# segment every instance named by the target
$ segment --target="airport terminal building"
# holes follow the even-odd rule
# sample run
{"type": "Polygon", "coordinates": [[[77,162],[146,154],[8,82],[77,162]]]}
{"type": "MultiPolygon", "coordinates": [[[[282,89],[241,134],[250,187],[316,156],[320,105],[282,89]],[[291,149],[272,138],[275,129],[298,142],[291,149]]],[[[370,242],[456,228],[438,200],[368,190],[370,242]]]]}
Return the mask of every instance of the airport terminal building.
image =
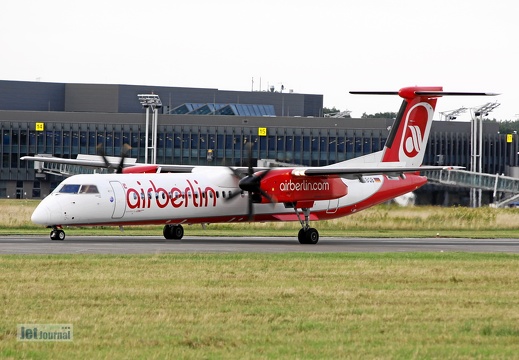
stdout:
{"type": "MultiPolygon", "coordinates": [[[[245,165],[247,161],[247,144],[251,142],[253,159],[274,159],[281,162],[315,166],[323,166],[381,150],[394,119],[359,119],[323,117],[323,95],[280,92],[227,91],[215,89],[128,85],[48,83],[38,82],[0,81],[0,124],[1,128],[0,185],[0,198],[43,198],[64,178],[58,175],[35,171],[33,163],[20,160],[25,155],[45,154],[72,159],[79,154],[96,154],[98,144],[102,144],[108,156],[119,156],[124,144],[131,145],[130,156],[144,163],[147,144],[145,111],[138,99],[138,94],[157,94],[162,102],[158,118],[156,147],[157,163],[195,165],[245,165]]],[[[425,165],[454,165],[470,167],[470,122],[434,121],[424,161],[425,165]]],[[[507,142],[507,134],[499,134],[498,123],[485,123],[483,130],[483,171],[492,174],[508,174],[509,168],[518,166],[518,141],[507,142]]],[[[426,198],[433,192],[440,188],[428,185],[422,192],[426,198]]]]}

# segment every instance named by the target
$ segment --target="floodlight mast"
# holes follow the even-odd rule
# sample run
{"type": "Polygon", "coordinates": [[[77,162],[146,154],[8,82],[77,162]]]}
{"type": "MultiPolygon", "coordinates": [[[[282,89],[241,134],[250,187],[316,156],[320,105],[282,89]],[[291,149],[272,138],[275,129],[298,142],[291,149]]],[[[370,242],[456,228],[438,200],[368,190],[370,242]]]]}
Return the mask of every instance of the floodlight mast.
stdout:
{"type": "MultiPolygon", "coordinates": [[[[482,173],[483,171],[482,165],[483,151],[483,117],[487,115],[501,104],[496,102],[495,102],[491,102],[479,107],[471,109],[472,120],[471,123],[471,172],[482,173]]],[[[476,188],[472,188],[470,194],[470,207],[481,207],[482,197],[482,192],[479,188],[476,192],[476,188]]]]}
{"type": "Polygon", "coordinates": [[[146,139],[145,154],[145,164],[148,164],[148,159],[149,151],[152,150],[151,163],[156,165],[157,152],[157,148],[156,143],[158,135],[157,136],[158,122],[158,109],[162,107],[162,103],[159,96],[155,94],[138,94],[138,98],[141,104],[146,110],[146,131],[145,135],[146,139]],[[151,108],[153,115],[151,126],[152,133],[151,140],[151,145],[150,143],[149,130],[150,132],[149,111],[151,108]]]}
{"type": "Polygon", "coordinates": [[[440,116],[440,121],[442,117],[444,121],[451,121],[456,119],[459,114],[463,113],[468,109],[464,107],[461,108],[457,109],[443,112],[439,112],[440,116]]]}

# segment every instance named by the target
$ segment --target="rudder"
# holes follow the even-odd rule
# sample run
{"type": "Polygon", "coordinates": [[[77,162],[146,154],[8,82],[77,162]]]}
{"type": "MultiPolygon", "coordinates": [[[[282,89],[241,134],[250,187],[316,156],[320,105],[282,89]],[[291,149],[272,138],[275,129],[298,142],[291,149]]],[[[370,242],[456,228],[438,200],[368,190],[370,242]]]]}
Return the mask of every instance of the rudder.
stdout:
{"type": "Polygon", "coordinates": [[[427,92],[442,91],[442,87],[409,87],[401,89],[397,94],[403,98],[402,105],[396,119],[383,150],[382,162],[403,162],[407,166],[417,167],[422,164],[429,135],[438,96],[422,95],[416,93],[427,92]]]}
{"type": "Polygon", "coordinates": [[[417,167],[422,165],[429,136],[434,112],[438,97],[447,96],[494,96],[500,94],[485,92],[444,92],[442,86],[426,87],[420,87],[416,86],[403,88],[398,91],[350,91],[351,94],[380,95],[398,95],[404,99],[396,119],[393,125],[383,150],[374,154],[383,163],[400,163],[410,167],[417,167]]]}

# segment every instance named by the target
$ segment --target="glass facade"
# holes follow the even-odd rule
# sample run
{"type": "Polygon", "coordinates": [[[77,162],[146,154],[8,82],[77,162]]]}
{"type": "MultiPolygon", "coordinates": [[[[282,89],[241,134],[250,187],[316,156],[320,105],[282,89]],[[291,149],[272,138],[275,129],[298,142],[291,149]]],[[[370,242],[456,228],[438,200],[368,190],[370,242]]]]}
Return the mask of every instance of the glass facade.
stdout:
{"type": "MultiPolygon", "coordinates": [[[[222,126],[177,124],[179,125],[158,125],[157,162],[165,164],[247,166],[249,143],[252,143],[252,159],[274,159],[282,162],[313,166],[324,166],[381,150],[387,138],[387,129],[304,128],[286,127],[268,127],[265,137],[258,135],[258,127],[248,126],[222,126]]],[[[144,162],[146,141],[144,125],[126,124],[46,123],[44,131],[35,131],[33,122],[1,122],[0,165],[3,181],[9,173],[9,180],[35,181],[33,163],[20,160],[23,155],[46,154],[66,158],[75,158],[77,154],[96,154],[98,144],[103,144],[107,156],[119,156],[124,143],[132,146],[129,156],[144,162]]],[[[432,131],[423,163],[429,165],[456,165],[470,168],[470,134],[463,132],[432,131]]],[[[518,166],[517,134],[513,143],[506,143],[506,134],[484,134],[484,172],[505,174],[506,166],[518,166]]],[[[32,192],[37,195],[39,190],[32,192]]]]}
{"type": "Polygon", "coordinates": [[[276,116],[275,110],[273,105],[249,104],[231,104],[209,103],[204,104],[196,103],[185,103],[169,111],[168,114],[179,114],[202,115],[221,115],[244,116],[251,116],[255,117],[260,116],[276,116]]]}
{"type": "MultiPolygon", "coordinates": [[[[166,125],[158,127],[157,152],[157,162],[168,164],[213,165],[243,165],[247,160],[248,143],[252,143],[252,158],[275,159],[279,161],[312,166],[322,166],[349,159],[382,149],[388,130],[303,129],[280,127],[269,127],[266,136],[259,136],[257,127],[204,126],[196,125],[166,125]]],[[[103,144],[107,156],[119,156],[123,145],[127,143],[132,147],[129,156],[144,162],[146,140],[144,126],[138,125],[75,124],[47,123],[45,131],[33,131],[34,123],[2,123],[2,161],[0,166],[4,168],[29,168],[19,158],[24,155],[47,154],[67,158],[73,158],[78,154],[96,154],[98,144],[103,144]]]]}
{"type": "MultiPolygon", "coordinates": [[[[241,165],[246,163],[248,143],[252,143],[252,155],[254,159],[275,159],[279,161],[310,166],[323,166],[382,150],[387,136],[387,129],[343,129],[269,127],[266,136],[259,136],[257,127],[241,126],[172,125],[158,126],[157,162],[168,164],[203,165],[241,165]]],[[[19,159],[24,155],[47,154],[67,158],[73,158],[78,154],[96,154],[96,149],[99,144],[103,145],[108,156],[119,156],[123,145],[130,144],[132,148],[129,156],[144,162],[146,140],[144,125],[81,124],[47,123],[44,131],[34,131],[34,123],[15,123],[1,122],[1,150],[0,167],[15,169],[32,168],[19,159]]],[[[464,133],[432,132],[426,152],[424,163],[430,165],[456,165],[468,167],[470,162],[470,134],[464,133]]],[[[506,165],[517,166],[516,143],[506,143],[506,134],[487,134],[484,138],[484,157],[485,173],[503,173],[506,165]]]]}

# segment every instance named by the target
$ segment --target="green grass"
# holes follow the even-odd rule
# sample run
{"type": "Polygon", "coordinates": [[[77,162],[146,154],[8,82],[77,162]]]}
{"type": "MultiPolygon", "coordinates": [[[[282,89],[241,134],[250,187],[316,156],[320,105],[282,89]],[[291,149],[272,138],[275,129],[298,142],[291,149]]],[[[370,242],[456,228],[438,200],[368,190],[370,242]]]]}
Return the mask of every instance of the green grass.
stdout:
{"type": "Polygon", "coordinates": [[[345,358],[515,358],[519,350],[519,257],[515,255],[443,253],[365,254],[181,254],[126,256],[96,255],[0,256],[0,358],[68,359],[73,358],[194,358],[299,358],[304,359],[345,358]],[[73,323],[75,340],[71,343],[16,342],[16,326],[21,323],[73,323]]]}
{"type": "MultiPolygon", "coordinates": [[[[519,255],[446,253],[318,254],[168,254],[115,256],[111,255],[0,255],[0,358],[68,359],[73,358],[193,358],[310,358],[514,358],[519,350],[519,255]],[[74,328],[74,341],[70,343],[16,342],[16,325],[23,323],[72,323],[74,328]]],[[[427,237],[431,236],[488,238],[501,237],[519,238],[519,211],[514,209],[414,207],[406,208],[382,205],[342,219],[313,223],[323,236],[427,237]]],[[[186,235],[220,236],[233,235],[295,236],[299,225],[295,223],[211,224],[205,229],[199,226],[186,226],[186,235]]],[[[38,201],[0,200],[0,234],[48,234],[49,230],[30,224],[30,215],[38,201]]],[[[69,228],[66,235],[120,235],[118,228],[69,228]]],[[[125,228],[125,235],[161,235],[161,226],[125,228]]]]}

